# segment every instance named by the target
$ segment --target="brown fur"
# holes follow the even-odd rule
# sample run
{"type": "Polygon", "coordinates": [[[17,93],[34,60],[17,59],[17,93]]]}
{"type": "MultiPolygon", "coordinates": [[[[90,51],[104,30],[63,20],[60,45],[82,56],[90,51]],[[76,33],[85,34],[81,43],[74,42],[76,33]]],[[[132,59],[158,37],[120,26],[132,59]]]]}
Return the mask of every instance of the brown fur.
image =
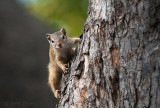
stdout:
{"type": "Polygon", "coordinates": [[[48,83],[50,86],[56,98],[60,98],[60,85],[62,76],[62,72],[65,72],[67,69],[66,65],[72,58],[74,54],[74,50],[72,48],[73,45],[80,41],[80,39],[78,38],[69,38],[68,36],[67,40],[67,44],[65,45],[71,45],[70,47],[62,48],[64,49],[59,49],[58,53],[56,50],[55,52],[51,45],[50,44],[49,54],[49,58],[50,62],[49,60],[48,70],[49,72],[48,83]]]}

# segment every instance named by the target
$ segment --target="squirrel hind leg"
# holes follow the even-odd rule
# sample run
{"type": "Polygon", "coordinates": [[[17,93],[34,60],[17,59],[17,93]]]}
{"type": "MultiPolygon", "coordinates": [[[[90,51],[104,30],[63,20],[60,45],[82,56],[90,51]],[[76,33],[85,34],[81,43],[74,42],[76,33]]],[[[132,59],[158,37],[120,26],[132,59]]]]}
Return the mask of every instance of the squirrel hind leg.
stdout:
{"type": "Polygon", "coordinates": [[[58,99],[60,99],[61,95],[60,94],[60,90],[56,88],[58,87],[52,83],[52,85],[49,81],[49,85],[51,86],[52,93],[53,92],[55,97],[58,99]]]}
{"type": "Polygon", "coordinates": [[[60,97],[60,78],[57,78],[53,79],[53,77],[50,73],[48,83],[51,88],[52,92],[53,92],[55,97],[59,99],[60,97]]]}

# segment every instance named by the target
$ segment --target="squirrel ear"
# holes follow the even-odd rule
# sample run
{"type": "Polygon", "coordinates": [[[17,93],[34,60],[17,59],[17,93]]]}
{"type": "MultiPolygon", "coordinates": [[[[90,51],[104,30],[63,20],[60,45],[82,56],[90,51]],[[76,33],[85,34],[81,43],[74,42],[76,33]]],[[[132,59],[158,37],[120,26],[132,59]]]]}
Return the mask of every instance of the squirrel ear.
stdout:
{"type": "Polygon", "coordinates": [[[46,35],[47,40],[50,41],[50,34],[48,32],[46,35]]]}
{"type": "Polygon", "coordinates": [[[61,32],[65,35],[66,35],[66,31],[63,27],[60,31],[61,32]]]}

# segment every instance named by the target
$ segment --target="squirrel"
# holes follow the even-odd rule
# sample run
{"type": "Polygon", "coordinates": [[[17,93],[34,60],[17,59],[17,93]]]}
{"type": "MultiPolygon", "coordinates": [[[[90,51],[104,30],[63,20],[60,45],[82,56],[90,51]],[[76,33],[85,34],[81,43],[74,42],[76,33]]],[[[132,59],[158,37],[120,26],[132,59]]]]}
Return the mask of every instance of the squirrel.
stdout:
{"type": "Polygon", "coordinates": [[[62,75],[63,71],[65,73],[68,69],[67,64],[72,58],[74,54],[74,49],[72,48],[76,43],[80,42],[80,38],[71,38],[66,35],[66,31],[63,27],[61,30],[52,34],[47,33],[46,36],[47,39],[50,45],[49,52],[49,61],[48,68],[49,74],[48,79],[48,83],[51,88],[53,92],[55,97],[59,99],[61,97],[60,94],[60,87],[62,75]]]}

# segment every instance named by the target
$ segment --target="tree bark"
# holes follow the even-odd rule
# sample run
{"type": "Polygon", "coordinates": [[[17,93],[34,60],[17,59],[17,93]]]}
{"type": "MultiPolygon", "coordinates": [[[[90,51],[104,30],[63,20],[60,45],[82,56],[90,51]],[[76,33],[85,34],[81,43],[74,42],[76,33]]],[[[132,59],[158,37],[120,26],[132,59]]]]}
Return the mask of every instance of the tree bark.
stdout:
{"type": "Polygon", "coordinates": [[[70,71],[68,74],[63,75],[63,78],[61,90],[61,94],[62,96],[58,105],[59,108],[160,108],[160,35],[160,0],[90,0],[89,3],[88,13],[88,17],[84,25],[84,28],[82,36],[82,40],[77,49],[76,55],[72,61],[70,71]]]}

